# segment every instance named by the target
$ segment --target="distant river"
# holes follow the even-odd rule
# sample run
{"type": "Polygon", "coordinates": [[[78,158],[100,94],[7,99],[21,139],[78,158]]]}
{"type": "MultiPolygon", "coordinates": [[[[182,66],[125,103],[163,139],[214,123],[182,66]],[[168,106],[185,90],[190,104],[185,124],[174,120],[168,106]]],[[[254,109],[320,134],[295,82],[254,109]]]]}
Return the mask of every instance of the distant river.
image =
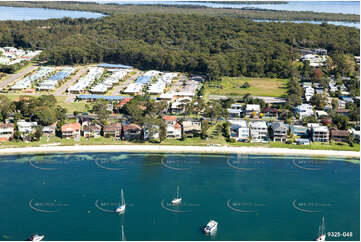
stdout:
{"type": "Polygon", "coordinates": [[[35,8],[8,7],[0,6],[0,20],[31,20],[38,19],[61,18],[65,17],[76,18],[97,18],[103,16],[102,14],[98,13],[82,11],[60,10],[55,9],[35,8]]]}
{"type": "MultiPolygon", "coordinates": [[[[330,13],[357,14],[360,14],[360,1],[290,1],[286,4],[253,4],[231,3],[226,3],[222,2],[218,3],[204,2],[174,1],[136,1],[138,2],[130,1],[112,1],[121,4],[166,4],[173,5],[177,4],[184,5],[198,5],[216,8],[241,8],[248,7],[265,9],[276,10],[299,11],[308,11],[330,13]]],[[[96,2],[101,3],[106,3],[111,1],[98,1],[96,2]]]]}
{"type": "MultiPolygon", "coordinates": [[[[351,22],[333,21],[324,21],[327,22],[329,24],[337,25],[339,26],[354,27],[360,29],[360,24],[359,22],[353,23],[355,22],[351,22]]],[[[294,20],[296,21],[277,20],[254,20],[252,21],[259,22],[285,22],[302,23],[318,24],[322,24],[324,22],[320,21],[300,21],[294,20]]]]}
{"type": "Polygon", "coordinates": [[[294,240],[312,241],[316,239],[319,225],[323,216],[325,217],[326,232],[341,232],[341,237],[327,237],[327,240],[360,240],[360,165],[349,161],[329,157],[325,159],[298,157],[248,155],[163,154],[106,153],[86,153],[80,154],[27,155],[0,156],[0,240],[23,240],[33,233],[45,234],[45,240],[69,241],[80,240],[120,241],[121,237],[121,226],[124,226],[124,234],[127,240],[294,240]],[[219,222],[219,228],[214,237],[204,235],[201,229],[211,218],[219,222]],[[127,205],[125,214],[117,215],[112,212],[119,204],[121,187],[127,205]],[[169,202],[176,196],[177,186],[179,186],[182,203],[176,207],[169,202]]]}

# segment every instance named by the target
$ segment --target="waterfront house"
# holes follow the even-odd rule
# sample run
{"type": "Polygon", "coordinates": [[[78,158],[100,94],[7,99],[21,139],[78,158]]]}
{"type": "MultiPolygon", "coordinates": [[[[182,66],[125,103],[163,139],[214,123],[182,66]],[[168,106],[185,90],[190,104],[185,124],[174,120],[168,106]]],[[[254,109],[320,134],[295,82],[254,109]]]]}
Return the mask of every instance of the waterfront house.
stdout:
{"type": "Polygon", "coordinates": [[[171,139],[180,139],[182,135],[181,129],[181,125],[177,123],[173,124],[171,124],[171,123],[167,125],[166,138],[171,139]]]}
{"type": "Polygon", "coordinates": [[[149,124],[145,124],[143,127],[143,136],[144,140],[149,140],[158,139],[160,136],[160,126],[156,125],[149,124]]]}
{"type": "Polygon", "coordinates": [[[99,138],[101,135],[101,131],[102,127],[100,125],[96,124],[89,124],[91,125],[84,126],[83,129],[83,134],[85,138],[99,138]]]}
{"type": "Polygon", "coordinates": [[[233,137],[236,141],[243,142],[248,142],[249,138],[249,128],[247,124],[246,120],[228,120],[228,123],[229,121],[231,125],[230,128],[230,135],[232,139],[233,137]]]}
{"type": "Polygon", "coordinates": [[[80,139],[80,133],[81,127],[80,123],[76,122],[75,123],[71,123],[63,125],[61,129],[62,133],[62,138],[65,138],[70,139],[68,138],[80,139]]]}
{"type": "Polygon", "coordinates": [[[287,125],[283,122],[277,121],[279,122],[272,122],[271,127],[271,136],[274,142],[275,141],[286,142],[288,129],[289,129],[288,125],[287,125]]]}
{"type": "Polygon", "coordinates": [[[184,121],[183,121],[181,125],[182,125],[184,134],[187,137],[192,137],[200,135],[201,131],[201,123],[200,121],[186,120],[184,121]]]}
{"type": "Polygon", "coordinates": [[[265,122],[263,121],[251,121],[250,124],[250,130],[251,142],[267,142],[269,141],[268,132],[268,128],[265,122]]]}
{"type": "Polygon", "coordinates": [[[42,132],[43,130],[43,135],[50,136],[54,136],[56,131],[56,123],[53,124],[48,126],[44,126],[42,132]]]}
{"type": "Polygon", "coordinates": [[[36,123],[38,122],[29,122],[23,121],[19,121],[17,122],[18,130],[20,133],[22,138],[26,137],[30,134],[36,133],[35,132],[36,128],[38,124],[36,123]]]}
{"type": "Polygon", "coordinates": [[[105,125],[103,127],[103,136],[106,137],[114,137],[119,139],[121,138],[122,130],[122,124],[120,123],[111,123],[113,124],[105,125]]]}
{"type": "Polygon", "coordinates": [[[259,115],[260,111],[260,105],[258,104],[248,104],[247,103],[245,112],[246,116],[250,116],[254,114],[257,115],[259,115]]]}
{"type": "Polygon", "coordinates": [[[315,125],[311,127],[311,133],[312,141],[315,142],[329,142],[329,131],[327,127],[325,126],[317,126],[315,125]]]}
{"type": "Polygon", "coordinates": [[[127,104],[132,98],[130,97],[126,97],[120,101],[116,106],[117,111],[120,112],[126,103],[127,104]]]}
{"type": "Polygon", "coordinates": [[[304,126],[300,125],[291,125],[291,128],[290,129],[292,134],[302,137],[304,137],[308,136],[308,128],[304,126]]]}
{"type": "Polygon", "coordinates": [[[345,130],[341,130],[331,129],[330,134],[330,139],[335,141],[336,142],[348,142],[349,131],[345,130]]]}
{"type": "Polygon", "coordinates": [[[12,123],[0,123],[0,142],[7,141],[13,137],[14,131],[14,124],[12,123]]]}
{"type": "Polygon", "coordinates": [[[142,129],[139,125],[135,124],[123,124],[123,136],[124,140],[129,140],[140,139],[142,134],[142,129]]]}

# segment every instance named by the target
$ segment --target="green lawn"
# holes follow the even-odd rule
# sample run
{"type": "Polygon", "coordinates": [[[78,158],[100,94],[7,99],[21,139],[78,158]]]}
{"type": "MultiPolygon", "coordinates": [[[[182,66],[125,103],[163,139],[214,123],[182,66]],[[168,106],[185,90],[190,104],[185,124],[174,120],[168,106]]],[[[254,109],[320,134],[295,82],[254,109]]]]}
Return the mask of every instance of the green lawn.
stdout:
{"type": "Polygon", "coordinates": [[[206,96],[211,95],[239,96],[244,95],[248,93],[255,96],[259,96],[280,97],[286,93],[286,85],[289,79],[267,78],[260,78],[238,77],[223,77],[220,82],[214,82],[206,84],[206,96]],[[245,82],[249,82],[250,86],[249,88],[242,88],[242,86],[245,82]]]}

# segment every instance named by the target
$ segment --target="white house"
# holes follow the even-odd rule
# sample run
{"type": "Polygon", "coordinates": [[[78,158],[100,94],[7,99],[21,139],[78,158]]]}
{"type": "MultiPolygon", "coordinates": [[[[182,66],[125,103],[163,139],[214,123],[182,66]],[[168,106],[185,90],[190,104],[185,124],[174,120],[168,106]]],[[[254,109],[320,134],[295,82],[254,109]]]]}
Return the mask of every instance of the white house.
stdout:
{"type": "Polygon", "coordinates": [[[268,128],[265,122],[263,121],[251,121],[250,124],[250,128],[251,142],[267,142],[269,141],[268,132],[268,128]]]}
{"type": "Polygon", "coordinates": [[[228,120],[231,124],[230,130],[231,136],[232,139],[233,137],[236,141],[247,142],[249,137],[249,129],[246,121],[244,120],[228,120]]]}
{"type": "Polygon", "coordinates": [[[303,117],[312,116],[314,114],[312,105],[308,104],[300,104],[302,105],[298,105],[295,109],[295,112],[299,114],[300,118],[301,119],[305,118],[303,117]]]}
{"type": "Polygon", "coordinates": [[[246,115],[249,116],[254,112],[258,115],[260,112],[260,105],[258,104],[247,104],[246,107],[246,115]]]}

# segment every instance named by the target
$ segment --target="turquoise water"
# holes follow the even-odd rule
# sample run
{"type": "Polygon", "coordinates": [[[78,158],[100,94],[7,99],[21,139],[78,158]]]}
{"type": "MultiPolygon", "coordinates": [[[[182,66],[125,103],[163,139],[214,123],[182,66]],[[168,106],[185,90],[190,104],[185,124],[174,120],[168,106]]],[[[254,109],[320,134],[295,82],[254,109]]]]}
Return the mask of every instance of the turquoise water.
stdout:
{"type": "Polygon", "coordinates": [[[326,232],[352,232],[352,237],[327,238],[327,240],[360,240],[360,198],[360,165],[340,159],[316,159],[304,157],[260,156],[248,155],[153,154],[109,153],[87,153],[85,154],[72,154],[0,156],[0,240],[23,240],[35,232],[45,234],[45,240],[121,240],[121,224],[127,240],[315,240],[322,217],[326,217],[326,232]],[[213,237],[204,235],[200,230],[211,218],[219,222],[218,232],[213,237]],[[120,203],[120,191],[122,187],[127,205],[125,214],[119,215],[111,212],[120,203]],[[176,196],[177,185],[183,198],[181,206],[173,206],[168,203],[176,196]]]}
{"type": "Polygon", "coordinates": [[[81,11],[61,10],[52,9],[38,8],[30,8],[12,7],[8,7],[0,6],[0,20],[31,20],[38,19],[61,18],[65,17],[76,18],[96,18],[105,16],[99,13],[81,11]]]}

